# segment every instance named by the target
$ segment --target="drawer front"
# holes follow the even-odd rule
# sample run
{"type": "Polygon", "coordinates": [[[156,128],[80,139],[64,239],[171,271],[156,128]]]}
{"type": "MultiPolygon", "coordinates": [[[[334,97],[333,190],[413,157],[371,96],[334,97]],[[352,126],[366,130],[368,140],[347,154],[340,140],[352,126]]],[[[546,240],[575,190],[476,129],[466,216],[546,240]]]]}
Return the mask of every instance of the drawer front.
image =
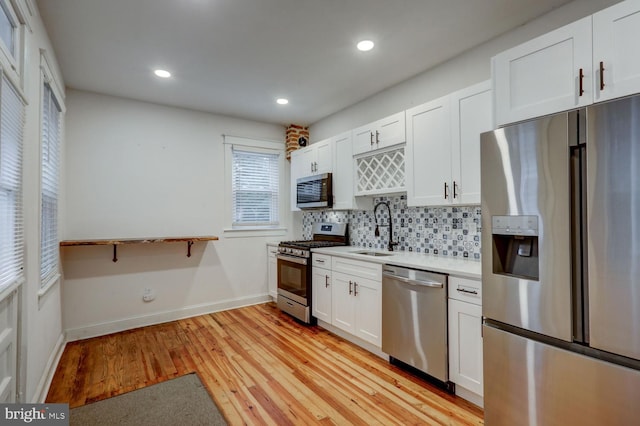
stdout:
{"type": "Polygon", "coordinates": [[[312,256],[312,266],[314,267],[318,267],[327,269],[331,269],[332,265],[332,256],[328,255],[313,253],[312,256]]]}
{"type": "Polygon", "coordinates": [[[481,281],[458,277],[450,276],[448,286],[448,294],[449,298],[466,302],[478,305],[482,305],[482,286],[481,281]]]}
{"type": "Polygon", "coordinates": [[[377,281],[381,281],[382,277],[382,265],[380,264],[346,258],[334,256],[332,260],[332,271],[339,272],[377,281]]]}

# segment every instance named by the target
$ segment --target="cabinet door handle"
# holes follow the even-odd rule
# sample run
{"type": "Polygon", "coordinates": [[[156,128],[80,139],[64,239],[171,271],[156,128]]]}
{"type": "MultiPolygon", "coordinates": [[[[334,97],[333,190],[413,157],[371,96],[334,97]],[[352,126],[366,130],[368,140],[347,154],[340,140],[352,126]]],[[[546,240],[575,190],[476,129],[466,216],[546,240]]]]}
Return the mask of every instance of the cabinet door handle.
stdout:
{"type": "Polygon", "coordinates": [[[584,93],[583,81],[584,79],[584,73],[583,68],[580,68],[579,71],[579,96],[581,97],[584,93]]]}
{"type": "Polygon", "coordinates": [[[353,292],[352,289],[352,285],[353,285],[352,281],[349,281],[349,294],[350,296],[353,292]]]}
{"type": "Polygon", "coordinates": [[[325,287],[328,288],[329,284],[329,276],[327,275],[325,275],[325,287]]]}
{"type": "Polygon", "coordinates": [[[370,132],[370,143],[372,147],[374,144],[374,136],[373,132],[370,132]]]}
{"type": "Polygon", "coordinates": [[[448,184],[446,181],[444,184],[444,198],[447,199],[448,199],[448,184]]]}
{"type": "Polygon", "coordinates": [[[453,197],[454,199],[458,197],[458,195],[457,190],[458,186],[456,182],[457,181],[453,181],[453,197]]]}
{"type": "Polygon", "coordinates": [[[376,144],[379,144],[379,131],[376,130],[376,144]]]}
{"type": "Polygon", "coordinates": [[[316,259],[317,264],[318,263],[320,263],[324,264],[325,262],[325,260],[323,259],[316,259]]]}
{"type": "Polygon", "coordinates": [[[311,162],[310,165],[310,171],[313,172],[314,171],[313,168],[313,162],[311,162]]]}
{"type": "Polygon", "coordinates": [[[358,295],[357,288],[358,285],[357,282],[354,282],[354,296],[357,296],[358,295]]]}
{"type": "Polygon", "coordinates": [[[477,295],[478,293],[477,291],[473,290],[469,290],[462,288],[457,288],[456,290],[459,292],[470,294],[477,295]]]}
{"type": "Polygon", "coordinates": [[[599,66],[600,87],[601,92],[603,90],[605,86],[604,79],[604,70],[605,70],[603,61],[600,61],[599,66]]]}

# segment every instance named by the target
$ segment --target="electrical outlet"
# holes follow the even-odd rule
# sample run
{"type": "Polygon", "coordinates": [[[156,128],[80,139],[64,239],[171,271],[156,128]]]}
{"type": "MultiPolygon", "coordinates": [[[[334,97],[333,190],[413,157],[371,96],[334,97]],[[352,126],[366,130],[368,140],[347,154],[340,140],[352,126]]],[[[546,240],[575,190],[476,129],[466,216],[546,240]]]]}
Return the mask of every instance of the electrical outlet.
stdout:
{"type": "Polygon", "coordinates": [[[142,298],[144,302],[149,302],[153,301],[156,297],[156,291],[150,288],[144,288],[143,292],[143,296],[142,298]]]}

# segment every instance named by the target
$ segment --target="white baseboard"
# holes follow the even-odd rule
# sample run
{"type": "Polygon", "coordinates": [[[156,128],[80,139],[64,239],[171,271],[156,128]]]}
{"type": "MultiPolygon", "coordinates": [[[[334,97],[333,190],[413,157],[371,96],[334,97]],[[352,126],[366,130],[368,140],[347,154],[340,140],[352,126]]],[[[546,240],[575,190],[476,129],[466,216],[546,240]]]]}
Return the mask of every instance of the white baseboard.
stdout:
{"type": "Polygon", "coordinates": [[[51,383],[57,367],[66,345],[65,334],[61,333],[48,360],[41,378],[36,388],[32,399],[32,403],[44,403],[51,383]]]}
{"type": "Polygon", "coordinates": [[[214,303],[210,303],[190,306],[175,310],[131,317],[123,319],[90,325],[83,327],[68,329],[65,331],[66,337],[68,342],[100,336],[141,327],[163,323],[205,314],[243,307],[271,301],[271,297],[267,294],[262,295],[230,299],[214,303]]]}

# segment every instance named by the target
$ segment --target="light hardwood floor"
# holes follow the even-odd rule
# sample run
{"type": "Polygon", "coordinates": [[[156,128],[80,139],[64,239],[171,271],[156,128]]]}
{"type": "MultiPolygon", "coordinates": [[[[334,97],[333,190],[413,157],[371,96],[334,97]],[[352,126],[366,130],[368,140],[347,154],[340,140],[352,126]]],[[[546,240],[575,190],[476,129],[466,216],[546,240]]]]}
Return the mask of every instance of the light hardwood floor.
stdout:
{"type": "Polygon", "coordinates": [[[483,425],[483,410],[459,398],[448,394],[390,364],[384,360],[319,327],[301,325],[277,309],[273,302],[151,326],[67,344],[49,390],[47,402],[68,402],[72,408],[120,394],[196,371],[230,424],[285,425],[333,424],[382,425],[483,425]]]}

